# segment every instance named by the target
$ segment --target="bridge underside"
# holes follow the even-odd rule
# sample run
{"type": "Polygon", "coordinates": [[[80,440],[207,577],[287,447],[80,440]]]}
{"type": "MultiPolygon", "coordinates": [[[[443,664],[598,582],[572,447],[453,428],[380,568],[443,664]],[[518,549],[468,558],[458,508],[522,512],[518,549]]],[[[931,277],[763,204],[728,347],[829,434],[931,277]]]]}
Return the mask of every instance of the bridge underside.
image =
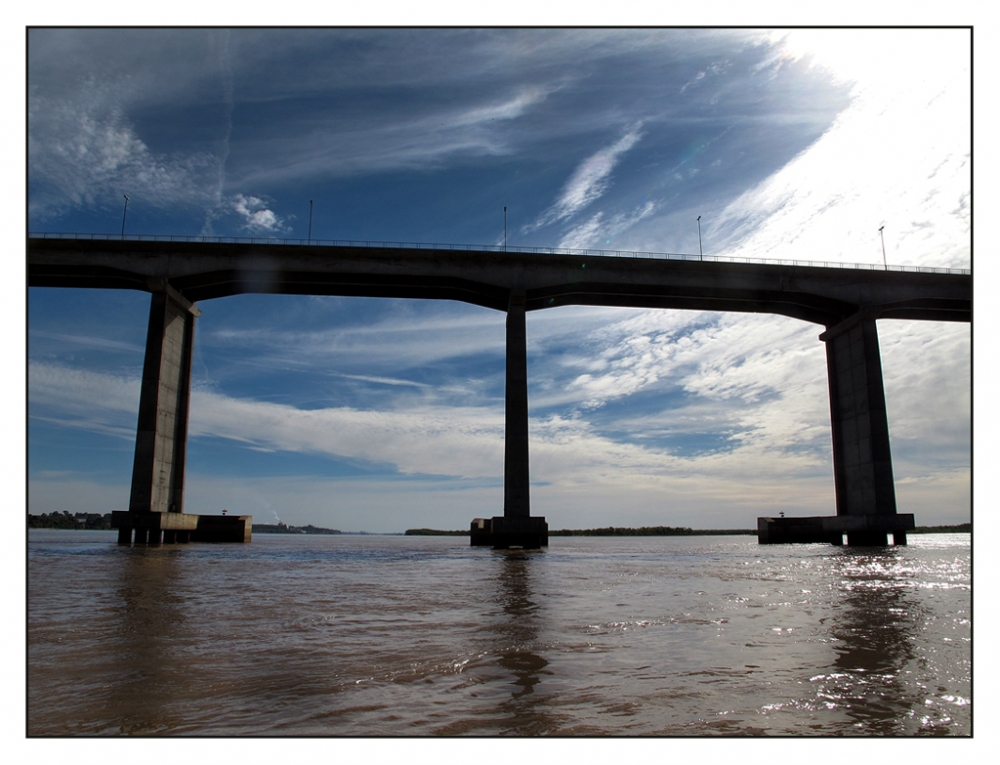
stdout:
{"type": "Polygon", "coordinates": [[[244,293],[317,294],[457,300],[507,312],[507,365],[503,515],[472,521],[471,544],[499,547],[540,547],[548,544],[546,519],[530,515],[525,312],[563,305],[593,305],[775,313],[823,325],[828,367],[836,496],[836,517],[757,519],[760,543],[825,542],[864,545],[886,544],[889,533],[899,545],[914,526],[913,515],[897,515],[876,318],[969,321],[971,317],[971,276],[679,261],[654,261],[563,255],[538,256],[490,252],[271,246],[29,239],[29,285],[36,286],[127,288],[153,292],[141,395],[129,513],[114,513],[121,542],[204,540],[250,541],[250,516],[195,516],[182,513],[191,359],[197,301],[244,293]]]}

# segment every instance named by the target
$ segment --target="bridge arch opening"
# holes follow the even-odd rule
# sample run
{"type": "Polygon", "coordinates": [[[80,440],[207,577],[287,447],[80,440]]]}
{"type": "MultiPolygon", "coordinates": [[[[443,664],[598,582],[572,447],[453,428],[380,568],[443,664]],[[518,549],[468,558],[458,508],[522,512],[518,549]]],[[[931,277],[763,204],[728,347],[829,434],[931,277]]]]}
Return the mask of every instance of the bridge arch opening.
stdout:
{"type": "Polygon", "coordinates": [[[460,529],[470,513],[502,510],[504,313],[462,303],[411,299],[280,295],[240,295],[201,302],[194,364],[188,490],[190,512],[220,512],[224,507],[254,516],[258,523],[282,522],[352,531],[399,532],[411,527],[460,529]]]}
{"type": "Polygon", "coordinates": [[[531,403],[533,506],[578,528],[617,526],[676,526],[706,529],[753,529],[759,515],[830,513],[834,505],[829,401],[824,347],[816,338],[823,327],[775,315],[660,309],[563,307],[528,314],[529,398],[531,403]]]}
{"type": "MultiPolygon", "coordinates": [[[[504,314],[465,303],[409,299],[243,295],[206,301],[196,329],[193,376],[194,410],[188,461],[189,512],[254,512],[260,523],[287,516],[289,502],[314,506],[313,523],[350,501],[357,529],[397,506],[415,526],[461,528],[469,512],[497,512],[502,482],[504,314]],[[444,459],[437,470],[392,460],[405,447],[382,444],[390,456],[379,459],[379,439],[419,440],[422,417],[428,442],[454,427],[454,444],[423,450],[444,459]],[[368,442],[359,452],[324,439],[324,431],[351,429],[342,441],[368,442]],[[271,496],[259,489],[264,475],[275,483],[271,496]]],[[[532,503],[562,527],[665,525],[717,528],[746,528],[756,514],[826,513],[833,501],[826,372],[816,326],[781,316],[574,306],[527,312],[532,503]]],[[[31,511],[109,512],[126,502],[149,294],[134,291],[32,287],[29,293],[29,474],[31,511]]],[[[969,506],[971,329],[966,325],[883,319],[878,324],[900,508],[942,522],[967,520],[969,506]]]]}

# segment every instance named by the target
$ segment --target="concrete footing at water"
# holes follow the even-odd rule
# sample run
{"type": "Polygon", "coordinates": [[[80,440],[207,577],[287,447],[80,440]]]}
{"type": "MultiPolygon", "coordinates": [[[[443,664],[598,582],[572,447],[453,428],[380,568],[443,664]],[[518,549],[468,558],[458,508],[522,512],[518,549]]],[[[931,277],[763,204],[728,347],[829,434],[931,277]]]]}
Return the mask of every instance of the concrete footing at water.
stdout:
{"type": "Polygon", "coordinates": [[[537,549],[548,546],[548,525],[543,516],[525,517],[514,517],[497,516],[490,518],[478,518],[471,521],[471,546],[491,546],[495,549],[508,549],[516,547],[527,549],[537,549]]]}
{"type": "Polygon", "coordinates": [[[914,514],[873,515],[850,515],[807,517],[758,517],[758,543],[763,544],[808,543],[828,543],[841,546],[846,536],[847,544],[853,546],[876,546],[888,544],[888,535],[892,534],[894,545],[904,545],[908,542],[906,532],[915,528],[914,514]]]}
{"type": "Polygon", "coordinates": [[[118,528],[118,544],[148,544],[200,542],[223,542],[250,543],[252,534],[252,515],[199,515],[171,512],[143,512],[113,511],[112,516],[112,527],[118,528]]]}

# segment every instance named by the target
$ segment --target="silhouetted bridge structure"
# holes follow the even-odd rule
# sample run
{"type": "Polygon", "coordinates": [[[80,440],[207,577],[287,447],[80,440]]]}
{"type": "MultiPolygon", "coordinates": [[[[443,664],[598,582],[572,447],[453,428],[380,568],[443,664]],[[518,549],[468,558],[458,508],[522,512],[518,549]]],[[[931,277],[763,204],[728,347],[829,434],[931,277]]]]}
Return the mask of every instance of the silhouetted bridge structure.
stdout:
{"type": "Polygon", "coordinates": [[[89,237],[73,235],[30,235],[27,244],[28,286],[135,289],[152,293],[139,411],[129,511],[114,512],[120,542],[160,543],[193,539],[246,541],[250,539],[250,516],[197,516],[182,512],[194,321],[201,301],[247,293],[303,294],[456,300],[507,312],[504,496],[503,515],[472,521],[471,542],[499,547],[547,545],[546,519],[530,514],[525,312],[567,305],[618,306],[779,314],[820,325],[827,351],[837,515],[820,518],[758,518],[758,540],[763,543],[819,541],[866,545],[906,542],[906,532],[914,527],[914,515],[897,513],[876,319],[970,322],[972,306],[972,277],[969,271],[769,262],[640,253],[357,243],[315,243],[168,237],[89,237]]]}

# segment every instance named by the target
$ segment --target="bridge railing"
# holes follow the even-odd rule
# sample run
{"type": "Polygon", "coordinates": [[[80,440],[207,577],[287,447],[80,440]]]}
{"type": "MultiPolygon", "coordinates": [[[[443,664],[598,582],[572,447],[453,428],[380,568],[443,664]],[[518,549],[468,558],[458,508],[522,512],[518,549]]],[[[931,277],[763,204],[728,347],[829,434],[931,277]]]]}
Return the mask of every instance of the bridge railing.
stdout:
{"type": "Polygon", "coordinates": [[[486,245],[344,240],[309,240],[266,237],[227,237],[205,236],[88,234],[29,232],[29,238],[60,239],[109,240],[196,243],[222,243],[264,245],[334,246],[388,249],[416,249],[568,255],[591,257],[610,257],[667,260],[673,260],[828,268],[950,274],[971,274],[971,270],[936,267],[897,265],[886,266],[875,263],[851,263],[830,261],[792,260],[722,256],[700,256],[696,254],[645,252],[641,251],[535,247],[515,245],[486,245]]]}

